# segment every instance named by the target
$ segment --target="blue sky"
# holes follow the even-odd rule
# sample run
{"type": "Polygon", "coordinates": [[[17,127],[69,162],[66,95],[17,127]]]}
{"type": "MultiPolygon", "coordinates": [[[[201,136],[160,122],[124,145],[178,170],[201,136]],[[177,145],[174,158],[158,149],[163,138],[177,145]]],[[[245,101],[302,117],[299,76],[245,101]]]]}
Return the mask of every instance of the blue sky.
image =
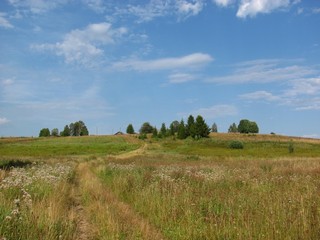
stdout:
{"type": "Polygon", "coordinates": [[[128,0],[119,1],[86,0],[2,0],[0,7],[0,136],[37,136],[41,128],[57,128],[61,131],[66,124],[80,120],[85,122],[91,134],[111,134],[120,130],[124,131],[131,122],[137,132],[144,121],[158,127],[164,122],[168,125],[174,120],[187,119],[189,114],[202,115],[210,127],[215,121],[219,132],[226,132],[232,122],[238,123],[243,118],[258,122],[261,133],[275,132],[280,134],[320,138],[320,1],[316,0],[128,0]]]}

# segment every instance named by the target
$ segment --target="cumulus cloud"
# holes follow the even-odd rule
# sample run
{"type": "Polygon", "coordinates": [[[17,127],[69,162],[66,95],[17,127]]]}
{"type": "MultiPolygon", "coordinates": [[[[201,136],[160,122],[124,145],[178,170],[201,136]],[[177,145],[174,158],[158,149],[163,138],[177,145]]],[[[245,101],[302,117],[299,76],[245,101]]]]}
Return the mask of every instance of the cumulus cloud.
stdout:
{"type": "Polygon", "coordinates": [[[7,28],[11,28],[15,27],[6,19],[6,13],[0,12],[0,27],[6,28],[9,29],[7,28]]]}
{"type": "Polygon", "coordinates": [[[90,63],[94,58],[102,55],[104,51],[101,47],[102,46],[115,43],[116,39],[118,39],[122,36],[127,33],[127,28],[120,28],[114,29],[110,23],[102,22],[104,23],[89,24],[85,29],[81,30],[77,29],[70,32],[71,33],[66,34],[62,42],[58,42],[54,44],[40,44],[30,46],[34,49],[42,51],[48,50],[53,51],[56,55],[65,57],[65,62],[70,63],[80,63],[86,65],[90,63]]]}
{"type": "Polygon", "coordinates": [[[259,13],[269,13],[274,10],[281,8],[287,8],[292,2],[292,4],[296,2],[297,1],[285,0],[241,0],[238,11],[237,12],[237,17],[244,18],[249,17],[247,16],[253,17],[259,13]]]}
{"type": "Polygon", "coordinates": [[[164,58],[152,60],[130,60],[117,62],[113,64],[112,68],[116,70],[128,70],[145,71],[168,70],[172,70],[184,68],[195,68],[200,67],[208,63],[213,61],[213,59],[210,55],[202,53],[195,53],[180,57],[164,58]]]}

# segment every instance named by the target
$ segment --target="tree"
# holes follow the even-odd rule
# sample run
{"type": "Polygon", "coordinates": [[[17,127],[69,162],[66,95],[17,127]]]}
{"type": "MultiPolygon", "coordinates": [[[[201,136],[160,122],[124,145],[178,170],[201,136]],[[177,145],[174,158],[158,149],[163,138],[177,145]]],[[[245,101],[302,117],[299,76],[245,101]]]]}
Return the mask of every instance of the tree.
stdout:
{"type": "Polygon", "coordinates": [[[49,137],[50,135],[50,130],[48,128],[44,128],[40,130],[39,137],[49,137]]]}
{"type": "Polygon", "coordinates": [[[249,132],[252,133],[259,133],[259,128],[256,122],[252,122],[251,120],[249,127],[249,132]]]}
{"type": "Polygon", "coordinates": [[[193,116],[191,114],[188,118],[186,128],[186,135],[187,137],[190,136],[194,138],[196,133],[195,132],[195,121],[193,116]]]}
{"type": "Polygon", "coordinates": [[[146,133],[151,133],[153,132],[153,128],[150,124],[149,122],[144,122],[139,131],[141,135],[141,133],[143,133],[148,134],[146,133]]]}
{"type": "Polygon", "coordinates": [[[178,132],[179,126],[180,123],[176,120],[174,121],[170,124],[170,135],[172,135],[172,136],[176,134],[178,132]]]}
{"type": "Polygon", "coordinates": [[[129,134],[134,134],[134,132],[135,134],[134,129],[132,124],[129,124],[126,130],[126,133],[129,134]]]}
{"type": "Polygon", "coordinates": [[[55,128],[51,130],[51,136],[55,136],[55,137],[59,136],[59,130],[56,128],[55,128]]]}
{"type": "Polygon", "coordinates": [[[152,136],[153,138],[157,138],[158,136],[158,131],[156,127],[153,128],[152,136]]]}
{"type": "Polygon", "coordinates": [[[70,129],[68,125],[67,124],[64,128],[64,130],[59,134],[62,136],[70,136],[70,129]]]}
{"type": "Polygon", "coordinates": [[[241,133],[258,133],[259,131],[258,124],[257,126],[256,122],[253,122],[246,119],[241,119],[243,120],[240,120],[238,127],[238,131],[241,133]]]}
{"type": "Polygon", "coordinates": [[[232,124],[231,124],[228,130],[229,133],[237,133],[238,132],[238,128],[236,124],[234,123],[232,124]]]}
{"type": "Polygon", "coordinates": [[[77,121],[79,122],[72,123],[71,122],[69,126],[70,132],[70,136],[82,136],[89,135],[89,132],[84,122],[82,121],[77,121]]]}
{"type": "Polygon", "coordinates": [[[198,115],[196,119],[195,126],[194,124],[195,132],[194,138],[208,137],[210,130],[209,126],[205,123],[205,121],[201,115],[198,115]]]}
{"type": "Polygon", "coordinates": [[[179,124],[177,135],[178,139],[185,139],[187,137],[186,132],[186,128],[183,120],[181,120],[179,124]]]}
{"type": "Polygon", "coordinates": [[[212,125],[211,132],[213,132],[217,133],[218,131],[217,124],[215,123],[212,125]]]}
{"type": "Polygon", "coordinates": [[[163,137],[163,138],[167,136],[167,129],[165,123],[162,123],[162,127],[161,125],[159,136],[160,138],[163,137]]]}

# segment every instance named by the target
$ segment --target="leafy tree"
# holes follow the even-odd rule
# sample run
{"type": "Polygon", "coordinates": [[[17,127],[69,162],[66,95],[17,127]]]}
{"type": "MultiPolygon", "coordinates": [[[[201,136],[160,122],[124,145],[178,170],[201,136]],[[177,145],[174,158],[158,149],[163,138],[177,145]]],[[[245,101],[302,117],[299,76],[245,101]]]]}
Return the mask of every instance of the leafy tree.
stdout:
{"type": "Polygon", "coordinates": [[[170,124],[170,135],[174,135],[178,132],[179,126],[180,123],[176,120],[174,121],[170,124]]]}
{"type": "Polygon", "coordinates": [[[48,128],[44,128],[40,130],[39,137],[49,137],[50,135],[50,130],[48,128]]]}
{"type": "Polygon", "coordinates": [[[183,120],[181,120],[179,124],[177,135],[178,139],[185,139],[187,136],[186,132],[186,128],[183,120]]]}
{"type": "Polygon", "coordinates": [[[55,128],[51,130],[51,136],[56,136],[54,137],[59,136],[59,130],[56,128],[55,128]]]}
{"type": "Polygon", "coordinates": [[[256,122],[252,122],[251,120],[249,127],[249,132],[252,133],[259,133],[259,129],[257,123],[256,122]]]}
{"type": "Polygon", "coordinates": [[[191,114],[188,118],[186,128],[186,137],[190,136],[194,138],[196,134],[195,129],[195,121],[193,116],[191,114]]]}
{"type": "Polygon", "coordinates": [[[141,135],[141,133],[143,133],[148,134],[146,133],[151,133],[153,132],[153,128],[150,124],[149,122],[144,122],[139,131],[141,135]]]}
{"type": "Polygon", "coordinates": [[[243,120],[240,120],[238,127],[238,131],[241,133],[258,133],[259,131],[258,124],[257,126],[256,122],[253,122],[246,119],[241,119],[243,120]]]}
{"type": "Polygon", "coordinates": [[[236,124],[234,123],[232,124],[231,124],[228,130],[229,133],[234,133],[238,132],[238,128],[236,124]]]}
{"type": "Polygon", "coordinates": [[[86,126],[85,125],[81,127],[80,136],[88,136],[89,134],[89,132],[86,126]]]}
{"type": "Polygon", "coordinates": [[[64,130],[59,134],[62,136],[70,136],[70,129],[68,125],[67,124],[64,128],[64,130]]]}
{"type": "Polygon", "coordinates": [[[205,123],[205,121],[201,115],[198,115],[196,119],[195,126],[194,124],[195,133],[194,138],[208,137],[210,130],[209,126],[205,123]]]}
{"type": "Polygon", "coordinates": [[[212,126],[211,131],[217,133],[218,131],[217,125],[215,122],[212,126]]]}
{"type": "Polygon", "coordinates": [[[134,132],[135,134],[134,129],[132,124],[129,124],[126,130],[126,133],[129,134],[134,134],[134,132]]]}
{"type": "Polygon", "coordinates": [[[70,135],[73,136],[82,136],[89,135],[89,132],[84,122],[82,121],[77,121],[79,122],[71,123],[70,123],[69,127],[70,131],[70,135]]]}

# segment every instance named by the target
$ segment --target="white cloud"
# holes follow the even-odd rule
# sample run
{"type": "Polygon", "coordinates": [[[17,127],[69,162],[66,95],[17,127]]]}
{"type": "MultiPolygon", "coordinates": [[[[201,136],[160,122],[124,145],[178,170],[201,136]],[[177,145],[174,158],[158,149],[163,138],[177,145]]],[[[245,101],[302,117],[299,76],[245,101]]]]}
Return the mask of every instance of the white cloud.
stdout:
{"type": "Polygon", "coordinates": [[[176,73],[174,74],[169,75],[169,82],[175,84],[183,83],[195,80],[198,77],[192,74],[186,73],[176,73]]]}
{"type": "Polygon", "coordinates": [[[291,88],[284,92],[286,96],[307,95],[311,95],[320,94],[320,77],[316,77],[318,78],[314,78],[298,79],[294,80],[290,82],[291,86],[291,88]]]}
{"type": "Polygon", "coordinates": [[[259,13],[269,13],[274,10],[282,8],[286,8],[290,6],[290,3],[295,4],[296,2],[297,1],[285,0],[241,0],[239,8],[237,12],[237,17],[244,18],[249,17],[247,16],[253,17],[259,13]]]}
{"type": "Polygon", "coordinates": [[[104,51],[101,47],[102,46],[115,43],[116,39],[118,39],[128,32],[126,28],[121,28],[113,29],[111,24],[103,22],[104,23],[90,24],[83,30],[76,29],[65,35],[64,40],[55,44],[41,44],[30,46],[33,48],[41,51],[45,50],[49,50],[54,51],[56,55],[65,57],[65,62],[70,63],[79,63],[85,65],[91,64],[93,60],[97,57],[102,55],[104,51]]]}
{"type": "Polygon", "coordinates": [[[8,86],[13,84],[14,82],[15,81],[11,78],[7,78],[9,79],[5,79],[1,81],[1,84],[4,86],[8,86]]]}
{"type": "Polygon", "coordinates": [[[90,8],[96,12],[99,13],[103,13],[105,11],[106,7],[105,8],[103,0],[82,0],[84,4],[85,4],[90,8]]]}
{"type": "Polygon", "coordinates": [[[237,65],[233,73],[229,75],[218,77],[209,78],[205,81],[216,83],[224,83],[228,84],[233,83],[267,83],[274,82],[285,81],[307,77],[320,71],[314,69],[310,67],[288,64],[292,61],[282,60],[270,60],[257,60],[241,63],[237,65]]]}
{"type": "Polygon", "coordinates": [[[184,15],[189,16],[193,16],[199,14],[202,10],[204,6],[203,1],[201,0],[192,0],[191,2],[189,1],[184,0],[180,0],[178,1],[177,2],[178,12],[184,15]]]}
{"type": "Polygon", "coordinates": [[[194,53],[189,55],[173,58],[164,58],[153,60],[130,60],[117,62],[113,64],[112,68],[116,70],[129,70],[144,71],[167,70],[171,70],[185,68],[195,68],[200,67],[214,60],[210,55],[202,53],[194,53]]]}
{"type": "Polygon", "coordinates": [[[218,5],[218,6],[222,6],[225,7],[234,3],[234,0],[214,0],[212,1],[218,5]]]}
{"type": "Polygon", "coordinates": [[[312,13],[316,14],[320,14],[320,8],[314,8],[313,10],[312,8],[312,13]]]}
{"type": "Polygon", "coordinates": [[[151,21],[156,18],[168,16],[175,16],[179,19],[184,19],[198,14],[202,11],[205,4],[205,0],[151,0],[144,4],[138,4],[134,5],[132,4],[128,4],[122,7],[116,7],[113,12],[113,17],[120,17],[118,16],[124,17],[133,16],[137,18],[137,22],[139,23],[151,21]]]}
{"type": "Polygon", "coordinates": [[[192,114],[196,115],[200,115],[207,119],[213,119],[228,116],[233,116],[238,114],[238,109],[233,105],[221,104],[223,105],[216,105],[206,108],[201,108],[197,110],[192,112],[192,114]]]}
{"type": "Polygon", "coordinates": [[[10,121],[6,118],[1,118],[0,116],[0,125],[2,125],[7,123],[10,121]]]}
{"type": "Polygon", "coordinates": [[[249,93],[241,95],[240,96],[241,98],[249,100],[261,100],[274,101],[279,100],[279,97],[272,94],[272,93],[265,91],[257,91],[255,92],[249,93]]]}
{"type": "Polygon", "coordinates": [[[6,19],[6,13],[4,13],[0,12],[0,27],[7,28],[11,28],[15,27],[6,19]]]}

